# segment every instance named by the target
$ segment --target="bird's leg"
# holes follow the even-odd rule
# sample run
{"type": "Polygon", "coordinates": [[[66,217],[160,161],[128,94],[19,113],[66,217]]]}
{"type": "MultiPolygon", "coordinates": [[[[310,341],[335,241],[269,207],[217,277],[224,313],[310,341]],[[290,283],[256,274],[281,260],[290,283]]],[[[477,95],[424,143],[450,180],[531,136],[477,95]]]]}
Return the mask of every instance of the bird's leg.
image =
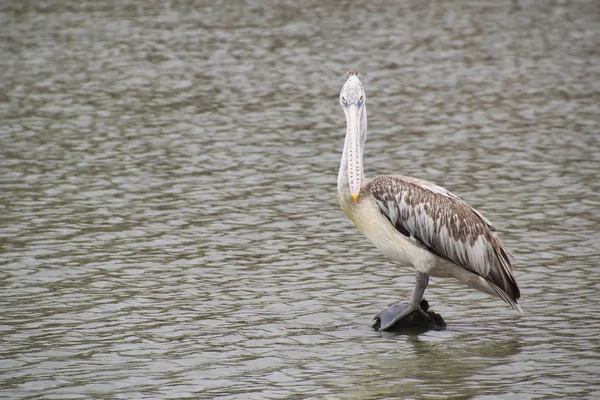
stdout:
{"type": "Polygon", "coordinates": [[[392,327],[396,323],[413,312],[417,311],[425,316],[428,320],[432,320],[427,313],[421,308],[420,304],[423,298],[423,295],[428,285],[429,277],[426,273],[417,272],[416,277],[416,283],[413,292],[409,301],[395,303],[379,313],[375,318],[380,318],[380,330],[385,330],[392,327]]]}
{"type": "Polygon", "coordinates": [[[429,279],[429,275],[421,272],[417,272],[416,277],[416,281],[410,301],[410,304],[414,311],[418,311],[424,315],[424,316],[428,317],[427,313],[422,309],[420,305],[423,298],[424,293],[428,285],[429,279]]]}

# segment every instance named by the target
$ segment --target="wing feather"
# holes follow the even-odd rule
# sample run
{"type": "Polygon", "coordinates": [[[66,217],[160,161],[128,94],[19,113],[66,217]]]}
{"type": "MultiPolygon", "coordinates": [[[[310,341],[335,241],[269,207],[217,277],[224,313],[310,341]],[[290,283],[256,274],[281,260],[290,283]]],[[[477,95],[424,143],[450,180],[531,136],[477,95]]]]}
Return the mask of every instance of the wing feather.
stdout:
{"type": "Polygon", "coordinates": [[[472,208],[458,197],[447,190],[430,182],[411,177],[399,176],[378,176],[371,181],[369,187],[370,192],[383,215],[393,224],[400,233],[414,240],[421,246],[435,254],[481,276],[492,285],[500,297],[515,307],[520,294],[518,286],[514,277],[508,251],[504,247],[495,232],[495,227],[480,213],[472,208]]]}

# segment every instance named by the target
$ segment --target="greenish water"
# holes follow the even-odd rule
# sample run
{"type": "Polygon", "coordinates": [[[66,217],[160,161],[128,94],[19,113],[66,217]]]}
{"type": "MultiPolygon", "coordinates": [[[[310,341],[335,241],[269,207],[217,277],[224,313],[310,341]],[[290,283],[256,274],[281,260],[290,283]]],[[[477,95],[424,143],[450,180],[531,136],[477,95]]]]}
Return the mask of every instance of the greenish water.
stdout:
{"type": "Polygon", "coordinates": [[[16,2],[0,5],[0,296],[0,398],[196,398],[243,399],[336,398],[495,399],[600,397],[600,330],[600,208],[598,174],[600,163],[600,107],[599,10],[596,2],[349,2],[337,5],[325,3],[234,2],[168,3],[132,0],[121,2],[16,2]],[[347,67],[360,66],[369,101],[369,138],[364,155],[367,176],[391,172],[420,177],[443,185],[483,212],[495,225],[516,259],[515,273],[523,292],[521,317],[501,302],[450,281],[433,280],[425,296],[449,324],[448,330],[409,336],[377,333],[370,328],[371,318],[390,302],[406,297],[413,288],[413,272],[384,259],[342,214],[336,200],[336,180],[346,122],[337,100],[347,67]]]}

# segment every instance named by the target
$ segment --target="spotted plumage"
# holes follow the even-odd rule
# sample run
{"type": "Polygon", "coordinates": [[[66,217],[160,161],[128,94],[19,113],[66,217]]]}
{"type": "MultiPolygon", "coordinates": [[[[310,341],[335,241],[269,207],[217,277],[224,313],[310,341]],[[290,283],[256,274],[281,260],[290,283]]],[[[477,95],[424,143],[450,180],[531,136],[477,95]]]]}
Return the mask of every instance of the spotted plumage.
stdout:
{"type": "Polygon", "coordinates": [[[403,176],[379,176],[368,182],[366,188],[370,193],[381,212],[400,233],[414,240],[416,245],[421,246],[439,257],[470,270],[493,284],[499,295],[513,307],[520,296],[520,291],[513,276],[509,255],[495,232],[495,228],[486,218],[455,195],[443,188],[421,179],[403,176]]]}

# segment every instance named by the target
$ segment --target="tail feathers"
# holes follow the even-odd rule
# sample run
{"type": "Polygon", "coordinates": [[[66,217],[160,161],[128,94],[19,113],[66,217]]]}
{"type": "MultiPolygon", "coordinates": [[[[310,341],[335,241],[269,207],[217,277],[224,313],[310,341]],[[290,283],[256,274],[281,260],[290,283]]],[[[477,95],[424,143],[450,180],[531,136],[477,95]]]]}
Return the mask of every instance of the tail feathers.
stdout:
{"type": "Polygon", "coordinates": [[[487,276],[483,277],[487,282],[491,284],[496,294],[506,302],[513,308],[521,312],[517,302],[520,297],[520,290],[512,271],[512,266],[508,254],[503,247],[500,245],[495,248],[497,264],[492,266],[487,276]]]}
{"type": "Polygon", "coordinates": [[[475,273],[463,268],[458,267],[450,270],[451,275],[464,284],[472,288],[483,292],[493,296],[498,297],[508,304],[512,308],[521,314],[524,314],[518,302],[520,294],[517,284],[513,281],[514,286],[506,285],[514,290],[505,290],[489,279],[489,276],[485,278],[475,273]]]}
{"type": "MultiPolygon", "coordinates": [[[[519,297],[515,298],[514,298],[506,292],[493,283],[488,281],[486,281],[492,288],[495,292],[495,294],[508,304],[509,306],[517,311],[521,314],[523,314],[523,312],[520,306],[517,301],[519,297]]],[[[517,286],[517,290],[518,292],[518,288],[517,286]]]]}

